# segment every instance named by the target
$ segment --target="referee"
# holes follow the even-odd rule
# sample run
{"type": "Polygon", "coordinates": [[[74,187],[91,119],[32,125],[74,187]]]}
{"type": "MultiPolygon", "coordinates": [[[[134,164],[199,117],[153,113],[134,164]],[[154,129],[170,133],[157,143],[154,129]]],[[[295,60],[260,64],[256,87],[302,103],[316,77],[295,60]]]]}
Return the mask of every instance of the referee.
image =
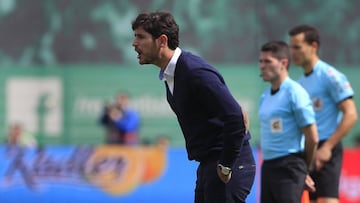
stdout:
{"type": "Polygon", "coordinates": [[[320,142],[315,156],[314,165],[314,170],[310,174],[314,180],[317,189],[315,193],[310,193],[310,200],[324,203],[339,203],[339,189],[343,152],[342,140],[354,126],[358,118],[356,106],[353,98],[354,92],[346,76],[335,68],[319,58],[318,54],[320,46],[320,35],[318,30],[314,27],[307,25],[298,25],[289,30],[291,52],[294,64],[302,67],[304,74],[300,77],[299,82],[310,95],[316,115],[316,120],[320,142]]]}
{"type": "Polygon", "coordinates": [[[297,203],[301,202],[301,196],[304,189],[308,171],[312,163],[316,149],[318,140],[317,129],[315,122],[315,116],[310,98],[306,91],[297,83],[288,76],[288,70],[290,62],[290,51],[288,45],[282,41],[272,41],[263,45],[261,49],[259,63],[260,61],[261,76],[263,80],[270,83],[271,87],[264,92],[261,96],[259,104],[259,113],[261,129],[261,146],[263,161],[261,172],[261,203],[297,203]],[[305,136],[305,153],[303,153],[302,144],[303,133],[305,136]]]}

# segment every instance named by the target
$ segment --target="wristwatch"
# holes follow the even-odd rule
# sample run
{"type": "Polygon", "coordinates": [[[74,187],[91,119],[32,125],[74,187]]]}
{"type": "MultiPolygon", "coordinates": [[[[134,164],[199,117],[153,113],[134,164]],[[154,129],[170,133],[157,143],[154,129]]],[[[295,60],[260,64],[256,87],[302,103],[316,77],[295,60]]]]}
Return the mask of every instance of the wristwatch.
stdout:
{"type": "Polygon", "coordinates": [[[231,174],[232,171],[231,168],[223,166],[222,164],[218,164],[218,166],[220,169],[223,175],[228,176],[230,174],[231,174]]]}

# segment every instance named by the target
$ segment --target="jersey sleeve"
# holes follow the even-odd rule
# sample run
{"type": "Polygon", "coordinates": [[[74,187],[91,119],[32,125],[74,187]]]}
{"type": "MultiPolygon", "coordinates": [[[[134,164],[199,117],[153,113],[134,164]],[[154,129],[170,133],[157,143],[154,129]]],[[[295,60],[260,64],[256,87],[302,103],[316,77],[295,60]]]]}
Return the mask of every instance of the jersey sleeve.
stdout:
{"type": "Polygon", "coordinates": [[[325,79],[324,79],[328,85],[327,84],[328,89],[327,90],[335,102],[337,103],[345,99],[354,95],[354,92],[346,76],[343,74],[334,69],[328,69],[324,75],[325,79]]]}
{"type": "Polygon", "coordinates": [[[292,107],[293,110],[295,115],[295,118],[299,127],[303,127],[312,124],[316,122],[315,118],[315,114],[310,97],[306,91],[307,90],[303,89],[300,85],[296,86],[295,90],[291,91],[292,107]]]}

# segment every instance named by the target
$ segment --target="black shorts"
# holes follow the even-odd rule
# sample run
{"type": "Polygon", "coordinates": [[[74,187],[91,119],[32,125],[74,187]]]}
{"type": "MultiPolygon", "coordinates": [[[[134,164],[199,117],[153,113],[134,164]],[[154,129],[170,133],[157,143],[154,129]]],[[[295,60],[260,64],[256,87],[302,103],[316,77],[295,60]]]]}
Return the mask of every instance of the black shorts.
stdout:
{"type": "MultiPolygon", "coordinates": [[[[332,149],[332,156],[330,160],[326,163],[320,171],[312,171],[310,174],[313,179],[315,183],[316,191],[315,193],[310,193],[310,200],[314,200],[318,197],[326,197],[339,198],[339,184],[342,165],[343,147],[341,143],[339,143],[332,149]]],[[[320,148],[325,141],[319,141],[319,146],[320,148]]]]}
{"type": "Polygon", "coordinates": [[[260,194],[261,203],[272,203],[276,202],[297,203],[301,202],[301,199],[305,184],[305,180],[307,172],[305,160],[301,154],[291,154],[286,156],[270,160],[264,160],[261,171],[261,196],[260,194]]]}

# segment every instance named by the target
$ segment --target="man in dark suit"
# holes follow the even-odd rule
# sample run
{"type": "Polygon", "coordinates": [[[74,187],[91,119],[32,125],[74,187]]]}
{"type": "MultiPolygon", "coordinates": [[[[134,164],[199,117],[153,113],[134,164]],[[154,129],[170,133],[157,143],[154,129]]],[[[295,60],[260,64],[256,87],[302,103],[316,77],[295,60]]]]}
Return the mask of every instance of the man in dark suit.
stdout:
{"type": "Polygon", "coordinates": [[[133,45],[138,55],[139,64],[154,64],[160,68],[159,78],[164,81],[167,93],[167,101],[176,115],[184,136],[189,160],[195,160],[200,162],[197,172],[197,178],[195,192],[195,203],[244,202],[251,189],[255,174],[255,162],[249,142],[251,136],[247,128],[248,124],[242,109],[231,94],[220,73],[203,59],[188,52],[183,51],[178,47],[179,41],[178,37],[179,28],[172,15],[166,12],[140,13],[132,24],[134,35],[133,45]]]}

